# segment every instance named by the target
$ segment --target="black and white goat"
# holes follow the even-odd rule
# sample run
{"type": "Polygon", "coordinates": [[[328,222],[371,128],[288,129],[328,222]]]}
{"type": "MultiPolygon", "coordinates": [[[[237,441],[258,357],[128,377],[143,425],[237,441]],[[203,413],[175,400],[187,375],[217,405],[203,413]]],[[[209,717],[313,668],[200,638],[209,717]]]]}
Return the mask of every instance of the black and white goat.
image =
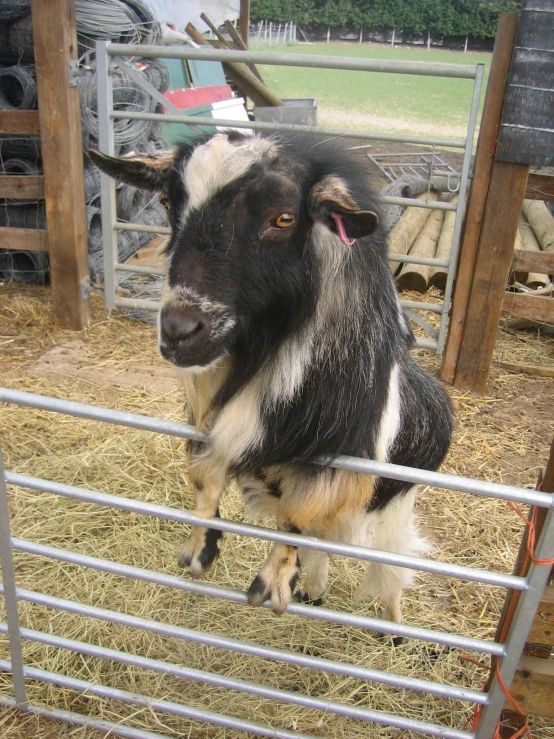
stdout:
{"type": "MultiPolygon", "coordinates": [[[[167,250],[168,271],[159,320],[159,344],[162,355],[182,371],[193,422],[208,434],[208,444],[194,449],[191,473],[196,493],[196,515],[206,518],[217,516],[220,496],[229,475],[240,478],[247,507],[254,519],[276,516],[278,529],[410,554],[426,549],[414,521],[415,488],[407,483],[316,465],[311,462],[344,454],[435,470],[441,462],[451,442],[451,412],[448,397],[439,383],[425,373],[409,355],[414,338],[402,312],[387,261],[387,235],[379,224],[379,207],[367,181],[367,167],[340,143],[303,136],[249,136],[228,132],[155,156],[115,159],[93,152],[91,157],[107,174],[136,186],[164,191],[169,201],[172,233],[167,250]]],[[[306,574],[297,598],[318,603],[327,587],[328,555],[277,543],[247,592],[250,604],[259,605],[270,598],[273,611],[282,614],[290,600],[302,565],[306,574]]],[[[385,618],[401,622],[400,593],[412,580],[411,570],[371,562],[360,593],[365,597],[382,596],[386,605],[385,618]]],[[[195,578],[204,575],[219,554],[219,531],[195,527],[178,560],[195,578]]]]}

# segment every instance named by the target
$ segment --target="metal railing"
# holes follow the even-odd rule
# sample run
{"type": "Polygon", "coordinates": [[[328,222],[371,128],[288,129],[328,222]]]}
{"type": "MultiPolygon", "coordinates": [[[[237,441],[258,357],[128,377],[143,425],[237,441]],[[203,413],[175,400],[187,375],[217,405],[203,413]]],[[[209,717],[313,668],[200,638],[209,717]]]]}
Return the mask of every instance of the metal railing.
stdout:
{"type": "MultiPolygon", "coordinates": [[[[433,154],[437,147],[462,149],[464,153],[460,175],[458,204],[406,198],[382,197],[382,203],[444,210],[456,212],[451,253],[449,261],[392,254],[390,260],[449,267],[443,303],[400,303],[409,310],[408,314],[429,336],[415,339],[418,346],[442,353],[446,338],[452,293],[458,258],[465,198],[484,70],[484,65],[462,65],[319,56],[297,54],[170,47],[139,46],[99,41],[97,45],[99,141],[101,152],[114,156],[114,121],[124,119],[156,121],[167,123],[182,123],[192,126],[212,126],[259,131],[315,131],[332,136],[433,146],[433,154]],[[236,62],[269,65],[443,77],[459,80],[473,80],[473,91],[465,138],[442,138],[337,128],[327,128],[253,121],[238,121],[185,115],[170,102],[124,60],[130,57],[236,62]],[[114,110],[111,75],[114,66],[120,68],[167,110],[168,114],[114,110]],[[441,319],[438,331],[421,316],[414,320],[414,310],[440,313],[441,319]]],[[[117,230],[129,230],[165,233],[164,229],[120,222],[117,218],[114,181],[102,173],[101,195],[105,272],[105,293],[108,310],[117,307],[157,311],[160,303],[153,300],[137,300],[118,296],[115,273],[132,271],[117,259],[117,230]]],[[[152,274],[160,274],[160,270],[152,270],[152,274]]]]}
{"type": "MultiPolygon", "coordinates": [[[[17,587],[13,564],[13,551],[42,557],[206,597],[222,599],[241,606],[246,605],[246,594],[236,589],[167,574],[11,536],[6,485],[48,493],[100,506],[192,525],[201,525],[238,535],[300,546],[370,562],[379,562],[521,592],[516,612],[504,642],[477,638],[292,602],[286,611],[307,618],[489,654],[500,661],[498,669],[505,684],[510,686],[529,629],[549,576],[550,567],[533,563],[525,577],[313,538],[218,518],[200,519],[187,511],[5,471],[0,457],[0,555],[3,579],[0,592],[5,598],[7,621],[0,624],[0,633],[9,636],[10,660],[0,659],[0,670],[12,673],[14,696],[0,695],[0,704],[78,725],[84,725],[119,736],[141,739],[161,739],[159,734],[65,710],[37,705],[27,699],[26,681],[43,682],[135,706],[147,706],[154,711],[248,732],[259,736],[313,739],[300,731],[290,731],[199,708],[51,672],[24,662],[22,641],[27,640],[88,656],[297,706],[446,739],[491,739],[505,700],[496,672],[487,692],[409,676],[223,636],[90,605],[17,587]],[[104,647],[56,634],[22,627],[18,615],[17,600],[164,636],[284,663],[479,705],[483,709],[478,727],[475,732],[268,686],[258,683],[104,647]]],[[[498,499],[549,508],[535,554],[538,559],[550,559],[554,554],[554,494],[368,460],[342,456],[331,462],[334,467],[498,499]]],[[[48,411],[203,442],[206,436],[190,425],[7,389],[0,389],[0,401],[48,411]]]]}

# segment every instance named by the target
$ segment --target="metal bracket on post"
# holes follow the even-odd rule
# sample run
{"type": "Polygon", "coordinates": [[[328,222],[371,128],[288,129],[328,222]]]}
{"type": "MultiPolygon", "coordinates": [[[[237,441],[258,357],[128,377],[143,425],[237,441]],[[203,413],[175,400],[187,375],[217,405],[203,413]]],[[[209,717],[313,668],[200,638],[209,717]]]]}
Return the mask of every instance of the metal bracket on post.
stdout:
{"type": "Polygon", "coordinates": [[[68,87],[75,87],[79,86],[80,80],[83,75],[83,71],[79,67],[79,62],[76,60],[70,60],[67,62],[68,70],[68,87]]]}

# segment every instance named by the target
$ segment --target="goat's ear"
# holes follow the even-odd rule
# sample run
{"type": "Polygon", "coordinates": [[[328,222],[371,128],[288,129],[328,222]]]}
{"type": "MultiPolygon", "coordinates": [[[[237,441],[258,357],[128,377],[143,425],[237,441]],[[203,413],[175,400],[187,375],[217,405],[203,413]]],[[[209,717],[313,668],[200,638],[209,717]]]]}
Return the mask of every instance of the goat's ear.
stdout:
{"type": "Polygon", "coordinates": [[[154,154],[143,154],[120,158],[114,158],[93,150],[89,150],[90,157],[94,164],[105,173],[118,180],[142,189],[155,190],[162,190],[167,182],[174,158],[174,152],[170,150],[160,151],[154,154]]]}
{"type": "Polygon", "coordinates": [[[312,187],[308,200],[308,210],[313,219],[327,223],[336,232],[336,225],[333,221],[332,214],[340,215],[344,224],[347,236],[354,239],[363,237],[372,233],[379,226],[379,217],[374,211],[361,209],[350,193],[347,185],[340,177],[329,175],[312,187]]]}

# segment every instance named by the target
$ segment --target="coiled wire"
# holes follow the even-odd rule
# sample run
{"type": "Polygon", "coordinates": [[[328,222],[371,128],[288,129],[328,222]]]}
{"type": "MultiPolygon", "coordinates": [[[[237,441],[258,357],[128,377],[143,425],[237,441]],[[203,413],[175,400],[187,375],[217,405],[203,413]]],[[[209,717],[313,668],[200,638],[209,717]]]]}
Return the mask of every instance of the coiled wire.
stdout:
{"type": "Polygon", "coordinates": [[[7,64],[26,64],[34,62],[34,50],[31,15],[29,14],[0,28],[0,62],[7,64]]]}
{"type": "Polygon", "coordinates": [[[34,67],[11,66],[4,68],[0,68],[0,109],[7,110],[23,110],[36,109],[37,105],[37,96],[36,83],[34,77],[34,67]]]}
{"type": "Polygon", "coordinates": [[[12,20],[21,17],[30,11],[30,0],[0,0],[0,21],[12,20]]]}

